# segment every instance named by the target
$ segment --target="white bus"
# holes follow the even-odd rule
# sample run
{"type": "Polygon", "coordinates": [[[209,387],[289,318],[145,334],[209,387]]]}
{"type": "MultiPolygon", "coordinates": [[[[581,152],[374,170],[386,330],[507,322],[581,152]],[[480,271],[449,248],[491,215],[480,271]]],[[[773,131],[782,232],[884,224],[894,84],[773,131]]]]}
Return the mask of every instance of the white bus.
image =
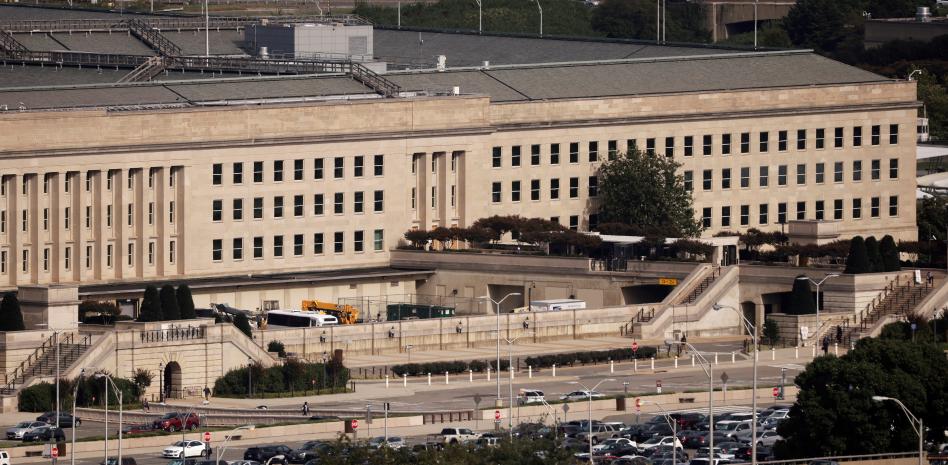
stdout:
{"type": "Polygon", "coordinates": [[[556,311],[563,310],[586,309],[586,302],[582,300],[572,299],[552,299],[550,300],[538,300],[530,302],[530,307],[532,311],[556,311]]]}
{"type": "Polygon", "coordinates": [[[273,325],[293,327],[314,327],[339,324],[336,317],[316,312],[296,310],[272,310],[267,313],[267,321],[268,325],[273,325]]]}

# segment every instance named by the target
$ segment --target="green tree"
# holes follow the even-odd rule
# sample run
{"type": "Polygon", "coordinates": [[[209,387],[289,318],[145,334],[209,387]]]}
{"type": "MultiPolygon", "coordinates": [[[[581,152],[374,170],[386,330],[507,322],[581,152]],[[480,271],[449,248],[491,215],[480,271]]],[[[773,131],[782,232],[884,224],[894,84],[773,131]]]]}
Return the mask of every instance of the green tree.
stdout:
{"type": "Polygon", "coordinates": [[[242,332],[248,337],[252,338],[252,330],[247,317],[243,312],[238,312],[234,320],[234,325],[242,332]]]}
{"type": "Polygon", "coordinates": [[[191,291],[187,284],[180,284],[176,291],[176,299],[180,313],[181,319],[192,319],[196,318],[195,308],[191,291]]]}
{"type": "Polygon", "coordinates": [[[869,260],[868,253],[864,239],[860,236],[855,236],[850,242],[850,250],[846,260],[846,267],[844,272],[848,274],[855,274],[868,273],[872,271],[872,266],[869,260]]]}
{"type": "Polygon", "coordinates": [[[144,393],[147,387],[149,387],[153,381],[154,375],[150,370],[139,368],[135,370],[132,380],[136,387],[137,386],[139,392],[144,393]]]}
{"type": "Polygon", "coordinates": [[[861,26],[862,0],[798,0],[784,19],[784,24],[788,35],[794,44],[823,51],[834,51],[851,34],[850,32],[857,24],[861,26]]]}
{"type": "Polygon", "coordinates": [[[885,235],[880,242],[879,248],[883,263],[883,271],[889,272],[901,270],[899,252],[896,243],[891,235],[885,235]]]}
{"type": "Polygon", "coordinates": [[[20,331],[25,330],[25,326],[22,313],[18,299],[15,293],[9,292],[2,297],[4,298],[0,302],[0,331],[20,331]]]}
{"type": "Polygon", "coordinates": [[[770,318],[766,318],[764,323],[763,330],[763,335],[769,342],[772,347],[776,344],[779,339],[780,331],[779,326],[776,321],[770,318]]]}
{"type": "Polygon", "coordinates": [[[145,290],[142,302],[139,310],[138,321],[143,322],[161,321],[163,319],[159,295],[158,289],[152,285],[148,285],[145,290]]]}
{"type": "Polygon", "coordinates": [[[872,396],[885,396],[900,399],[909,410],[923,418],[930,438],[938,435],[948,427],[948,361],[941,350],[929,343],[864,338],[858,342],[854,350],[839,358],[832,356],[818,357],[794,380],[800,391],[787,420],[778,426],[778,433],[785,439],[775,445],[774,452],[779,459],[869,454],[918,448],[917,435],[899,407],[891,402],[875,402],[872,396]]]}
{"type": "Polygon", "coordinates": [[[918,230],[918,237],[920,241],[926,241],[931,240],[942,241],[946,241],[946,230],[948,230],[948,198],[940,196],[933,196],[921,200],[917,213],[916,219],[918,230]]]}
{"type": "Polygon", "coordinates": [[[701,226],[695,219],[691,193],[685,187],[683,178],[676,173],[679,164],[667,157],[651,156],[636,150],[626,154],[620,154],[613,160],[604,161],[598,172],[601,221],[621,223],[647,228],[663,229],[668,231],[670,237],[695,237],[701,232],[701,226]]]}
{"type": "Polygon", "coordinates": [[[178,306],[174,286],[167,284],[160,288],[160,303],[163,320],[177,320],[181,319],[181,314],[178,306]]]}
{"type": "Polygon", "coordinates": [[[884,265],[878,242],[873,235],[865,239],[865,244],[870,266],[871,272],[879,272],[884,271],[884,265]]]}
{"type": "Polygon", "coordinates": [[[267,350],[269,352],[274,352],[278,353],[278,356],[282,358],[286,356],[285,346],[281,341],[273,340],[268,343],[267,350]]]}
{"type": "MultiPolygon", "coordinates": [[[[784,314],[801,315],[812,314],[816,312],[816,304],[809,280],[803,279],[794,279],[793,286],[788,301],[788,308],[784,309],[784,314]]],[[[797,278],[805,277],[805,275],[799,275],[797,278]]]]}

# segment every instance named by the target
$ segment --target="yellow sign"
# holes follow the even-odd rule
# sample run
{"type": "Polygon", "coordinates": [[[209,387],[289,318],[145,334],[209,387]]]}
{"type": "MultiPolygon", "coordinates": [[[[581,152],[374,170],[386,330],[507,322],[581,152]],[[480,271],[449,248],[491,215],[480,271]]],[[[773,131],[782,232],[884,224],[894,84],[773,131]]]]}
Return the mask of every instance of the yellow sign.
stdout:
{"type": "Polygon", "coordinates": [[[672,278],[659,278],[659,285],[673,286],[677,286],[679,282],[678,283],[678,279],[672,278]]]}

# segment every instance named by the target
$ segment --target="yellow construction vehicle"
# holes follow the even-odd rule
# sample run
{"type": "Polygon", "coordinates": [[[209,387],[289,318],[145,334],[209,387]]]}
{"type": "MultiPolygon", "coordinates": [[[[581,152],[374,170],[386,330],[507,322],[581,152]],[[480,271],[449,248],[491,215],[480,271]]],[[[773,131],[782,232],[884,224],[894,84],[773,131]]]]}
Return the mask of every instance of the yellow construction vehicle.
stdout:
{"type": "Polygon", "coordinates": [[[359,310],[349,305],[339,305],[328,302],[324,302],[316,300],[303,300],[301,304],[301,310],[306,311],[315,311],[336,317],[340,324],[355,324],[359,316],[359,310]]]}

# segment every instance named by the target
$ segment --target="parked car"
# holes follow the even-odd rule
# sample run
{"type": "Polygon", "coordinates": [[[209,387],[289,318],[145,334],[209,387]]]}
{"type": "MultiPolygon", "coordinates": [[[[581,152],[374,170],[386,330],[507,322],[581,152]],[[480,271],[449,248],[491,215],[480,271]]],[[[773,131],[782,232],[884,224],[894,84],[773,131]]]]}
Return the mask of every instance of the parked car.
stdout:
{"type": "Polygon", "coordinates": [[[25,434],[37,428],[49,425],[47,423],[39,421],[23,421],[5,431],[7,439],[22,439],[25,434]]]}
{"type": "Polygon", "coordinates": [[[200,426],[200,418],[196,413],[182,414],[178,412],[169,412],[162,417],[154,421],[153,424],[154,429],[161,429],[171,432],[180,431],[184,429],[192,430],[200,426]]]}
{"type": "Polygon", "coordinates": [[[545,402],[545,395],[543,391],[535,389],[521,389],[518,398],[520,405],[541,404],[545,402]]]}
{"type": "Polygon", "coordinates": [[[162,452],[162,456],[168,458],[204,457],[207,452],[207,446],[203,441],[189,440],[177,441],[171,445],[164,448],[162,452]]]}
{"type": "Polygon", "coordinates": [[[286,464],[289,460],[289,456],[293,451],[288,447],[284,445],[267,445],[263,446],[257,446],[248,448],[243,455],[244,460],[253,460],[264,464],[273,459],[278,459],[277,461],[286,464]]]}
{"type": "Polygon", "coordinates": [[[586,400],[590,397],[593,399],[600,399],[605,397],[604,395],[598,392],[594,391],[587,391],[584,390],[580,391],[574,391],[560,397],[560,400],[571,401],[586,400]]]}
{"type": "Polygon", "coordinates": [[[600,450],[608,449],[618,445],[625,446],[637,447],[635,442],[629,439],[625,438],[610,438],[603,441],[598,444],[593,446],[593,452],[600,450]]]}
{"type": "Polygon", "coordinates": [[[448,427],[450,428],[443,428],[438,437],[439,442],[443,444],[454,444],[465,443],[477,440],[481,435],[472,431],[472,430],[465,428],[448,427]]]}
{"type": "Polygon", "coordinates": [[[11,465],[10,456],[7,450],[0,450],[0,465],[11,465]]]}
{"type": "MultiPolygon", "coordinates": [[[[232,461],[231,460],[230,465],[263,465],[260,463],[255,461],[249,460],[235,460],[237,461],[232,461]]],[[[307,462],[307,464],[311,462],[316,463],[314,462],[318,462],[316,460],[312,460],[307,462]]]]}
{"type": "MultiPolygon", "coordinates": [[[[81,426],[81,419],[72,417],[72,414],[64,412],[60,412],[59,419],[59,426],[62,428],[77,426],[81,426]]],[[[35,420],[47,423],[51,425],[56,425],[56,413],[51,411],[44,413],[35,420]]]]}
{"type": "Polygon", "coordinates": [[[310,460],[318,458],[321,455],[326,451],[331,450],[331,446],[324,441],[308,441],[299,448],[290,452],[287,456],[288,461],[291,463],[305,463],[310,460]]]}
{"type": "MultiPolygon", "coordinates": [[[[137,465],[137,460],[133,457],[127,456],[123,456],[121,461],[122,465],[137,465]]],[[[116,457],[108,457],[107,461],[100,462],[100,465],[117,465],[118,461],[116,457]]]]}
{"type": "Polygon", "coordinates": [[[209,460],[200,460],[195,463],[195,465],[229,465],[228,461],[211,459],[209,460]]]}
{"type": "MultiPolygon", "coordinates": [[[[131,425],[126,425],[122,427],[123,434],[128,435],[132,435],[146,433],[154,431],[156,429],[150,424],[135,424],[131,425]]],[[[192,464],[186,464],[189,465],[194,465],[192,464]]]]}
{"type": "MultiPolygon", "coordinates": [[[[774,431],[757,429],[757,444],[760,445],[773,446],[776,441],[783,438],[774,431]]],[[[735,438],[736,440],[745,444],[750,444],[750,430],[736,434],[735,438]]]]}
{"type": "Polygon", "coordinates": [[[683,446],[677,438],[670,436],[656,436],[638,445],[639,450],[644,452],[650,449],[662,446],[671,446],[673,443],[676,448],[683,448],[683,446]]]}
{"type": "Polygon", "coordinates": [[[719,431],[729,438],[734,438],[738,434],[744,431],[750,431],[752,426],[750,421],[738,421],[730,420],[716,425],[716,432],[719,431]]]}
{"type": "Polygon", "coordinates": [[[576,434],[576,438],[581,440],[588,441],[591,433],[593,444],[597,444],[601,441],[610,438],[615,438],[619,437],[618,432],[611,425],[601,424],[593,424],[591,430],[587,428],[582,430],[576,434]]]}
{"type": "MultiPolygon", "coordinates": [[[[192,459],[172,459],[165,465],[195,465],[197,461],[198,460],[192,459]]],[[[123,459],[124,461],[124,456],[123,459]]]]}
{"type": "Polygon", "coordinates": [[[707,416],[700,413],[674,413],[670,416],[678,422],[678,429],[681,430],[695,429],[699,425],[707,421],[707,416]]]}
{"type": "Polygon", "coordinates": [[[369,447],[373,448],[378,449],[385,447],[395,450],[400,449],[405,446],[405,442],[401,437],[395,436],[390,436],[387,438],[379,436],[381,437],[376,437],[369,441],[369,447]]]}
{"type": "Polygon", "coordinates": [[[54,426],[41,426],[43,427],[36,428],[24,434],[22,439],[24,442],[35,441],[46,441],[55,440],[57,443],[65,440],[65,435],[62,429],[54,426]]]}

